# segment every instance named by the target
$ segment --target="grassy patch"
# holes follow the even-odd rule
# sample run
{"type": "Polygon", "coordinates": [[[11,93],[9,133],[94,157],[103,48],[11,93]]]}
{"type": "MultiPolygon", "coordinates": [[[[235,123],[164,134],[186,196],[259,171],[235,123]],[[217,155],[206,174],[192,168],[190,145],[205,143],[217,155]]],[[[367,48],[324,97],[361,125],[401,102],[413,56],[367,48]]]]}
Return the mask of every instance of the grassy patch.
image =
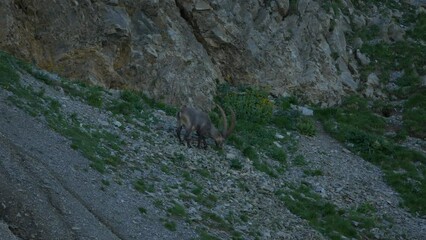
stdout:
{"type": "MultiPolygon", "coordinates": [[[[346,145],[347,148],[356,153],[365,159],[381,167],[385,175],[387,182],[400,194],[404,201],[404,206],[408,207],[412,212],[426,215],[426,202],[421,200],[426,198],[426,181],[424,176],[426,176],[426,157],[418,152],[400,146],[392,139],[383,137],[384,130],[387,126],[383,119],[375,114],[367,108],[366,100],[353,97],[344,103],[341,107],[335,108],[324,109],[316,111],[316,115],[323,123],[325,129],[334,137],[346,145]]],[[[420,100],[414,100],[415,104],[422,104],[420,100]]],[[[416,121],[413,126],[418,124],[416,121]]]]}
{"type": "Polygon", "coordinates": [[[175,203],[172,207],[167,210],[170,215],[177,217],[181,217],[183,218],[187,216],[187,214],[184,206],[181,205],[177,203],[175,203]]]}
{"type": "Polygon", "coordinates": [[[202,240],[219,240],[221,239],[210,234],[206,231],[204,230],[200,230],[198,234],[199,234],[199,238],[197,239],[202,240]]]}
{"type": "Polygon", "coordinates": [[[426,48],[419,44],[414,44],[404,41],[401,42],[389,43],[380,42],[376,44],[364,44],[361,49],[362,52],[367,54],[370,58],[372,60],[370,64],[361,68],[362,79],[365,79],[369,73],[374,72],[378,73],[379,78],[385,83],[388,83],[390,79],[390,74],[395,71],[399,71],[404,72],[403,77],[396,82],[400,88],[395,94],[403,98],[409,96],[409,94],[416,90],[420,83],[419,79],[419,75],[423,75],[426,74],[426,70],[422,67],[425,63],[426,48]]]}
{"type": "Polygon", "coordinates": [[[340,11],[347,12],[347,10],[344,6],[342,0],[335,0],[333,1],[323,1],[321,6],[327,11],[333,10],[333,13],[337,15],[339,15],[340,11]]]}
{"type": "Polygon", "coordinates": [[[144,180],[140,179],[134,183],[134,188],[138,191],[143,193],[146,192],[155,192],[155,188],[153,184],[147,184],[144,180]]]}
{"type": "Polygon", "coordinates": [[[285,145],[289,140],[284,136],[280,139],[275,138],[278,130],[285,130],[289,127],[295,127],[292,120],[289,116],[296,116],[296,114],[288,114],[290,111],[290,105],[294,99],[281,99],[274,104],[268,97],[268,93],[261,89],[256,89],[248,87],[232,88],[226,85],[219,87],[219,93],[217,100],[219,104],[227,108],[231,108],[235,110],[237,118],[237,124],[233,135],[229,136],[229,141],[235,146],[242,151],[243,155],[248,158],[253,162],[253,166],[258,170],[266,173],[271,176],[276,177],[285,169],[287,160],[287,148],[278,148],[276,143],[282,143],[285,145]],[[261,157],[263,154],[277,161],[280,165],[278,168],[261,157]]]}
{"type": "Polygon", "coordinates": [[[129,116],[134,115],[140,117],[144,117],[141,115],[141,111],[149,109],[160,109],[166,112],[166,114],[174,116],[177,112],[177,109],[173,107],[149,98],[144,94],[140,92],[132,90],[123,90],[121,93],[120,99],[115,100],[107,106],[107,109],[116,114],[121,114],[125,116],[129,116]]]}
{"type": "Polygon", "coordinates": [[[218,200],[218,198],[213,194],[208,194],[205,196],[201,194],[199,194],[195,200],[199,203],[210,209],[214,207],[216,204],[218,200]]]}
{"type": "Polygon", "coordinates": [[[290,0],[289,3],[289,9],[288,13],[289,15],[298,14],[298,10],[297,6],[298,0],[290,0]]]}
{"type": "Polygon", "coordinates": [[[309,117],[299,117],[296,124],[296,127],[299,133],[300,133],[307,136],[315,136],[316,134],[316,130],[315,123],[313,119],[309,117]]]}
{"type": "Polygon", "coordinates": [[[125,90],[121,92],[120,99],[115,100],[107,106],[107,109],[111,111],[114,114],[121,114],[125,116],[134,115],[139,115],[142,110],[146,109],[146,105],[142,98],[141,94],[133,91],[125,90]]]}
{"type": "MultiPolygon", "coordinates": [[[[99,172],[104,173],[107,165],[114,167],[118,167],[121,162],[117,155],[119,154],[111,154],[112,152],[119,153],[121,150],[121,143],[119,137],[104,130],[101,130],[82,124],[75,113],[68,116],[62,109],[62,107],[58,100],[45,96],[42,91],[37,91],[31,87],[22,85],[16,72],[15,68],[20,68],[28,71],[43,82],[52,84],[47,75],[33,68],[28,65],[5,54],[0,52],[0,75],[1,79],[0,83],[3,88],[13,92],[13,96],[9,97],[9,100],[33,116],[43,116],[46,121],[51,128],[62,135],[68,137],[71,141],[71,148],[81,151],[83,155],[92,161],[90,165],[99,172]]],[[[71,83],[60,82],[65,86],[73,84],[71,83]]]]}
{"type": "Polygon", "coordinates": [[[230,168],[236,170],[241,170],[243,167],[243,165],[241,161],[237,159],[232,159],[230,162],[230,168]]]}
{"type": "Polygon", "coordinates": [[[323,172],[321,170],[317,169],[315,170],[304,170],[304,174],[311,176],[322,176],[323,174],[323,172]]]}
{"type": "Polygon", "coordinates": [[[292,187],[287,191],[277,191],[276,195],[284,202],[291,212],[307,220],[310,224],[312,226],[325,235],[332,239],[353,238],[361,239],[370,238],[373,236],[369,231],[376,226],[376,219],[373,214],[375,209],[370,205],[366,204],[356,209],[347,210],[339,209],[334,205],[322,199],[318,194],[314,193],[310,190],[309,186],[303,184],[298,187],[292,187]],[[356,222],[356,226],[353,224],[356,222]]]}
{"type": "Polygon", "coordinates": [[[147,212],[147,210],[145,208],[141,207],[138,208],[138,209],[141,214],[146,214],[147,212]]]}
{"type": "Polygon", "coordinates": [[[306,166],[307,164],[306,160],[305,160],[304,156],[301,155],[297,155],[293,160],[293,165],[301,167],[302,166],[306,166]]]}
{"type": "Polygon", "coordinates": [[[424,87],[416,91],[416,93],[411,96],[407,100],[404,105],[403,117],[404,127],[407,132],[412,136],[415,136],[421,138],[426,139],[426,123],[425,125],[426,119],[426,88],[424,87]]]}
{"type": "Polygon", "coordinates": [[[413,29],[408,32],[408,35],[413,38],[419,40],[426,41],[426,13],[422,12],[420,12],[416,17],[415,21],[415,25],[413,29]]]}
{"type": "Polygon", "coordinates": [[[233,232],[234,230],[231,224],[228,223],[225,219],[218,215],[214,213],[210,212],[203,212],[202,215],[203,220],[205,223],[207,225],[212,228],[217,229],[223,231],[229,232],[233,232]]]}
{"type": "Polygon", "coordinates": [[[104,186],[110,186],[110,182],[108,180],[104,179],[102,179],[101,182],[104,186]]]}
{"type": "Polygon", "coordinates": [[[358,96],[353,96],[346,98],[340,108],[335,108],[321,109],[316,111],[316,115],[318,116],[320,120],[335,120],[336,122],[362,130],[366,132],[381,134],[383,134],[385,130],[386,124],[385,120],[381,117],[373,113],[368,107],[368,100],[365,99],[358,96]]]}
{"type": "Polygon", "coordinates": [[[16,84],[19,80],[19,76],[16,71],[13,65],[16,64],[16,60],[5,53],[0,51],[0,87],[1,87],[6,90],[12,90],[14,89],[16,84]]]}
{"type": "Polygon", "coordinates": [[[164,221],[163,219],[163,224],[165,228],[171,231],[176,231],[177,227],[176,223],[173,221],[165,219],[164,221]]]}

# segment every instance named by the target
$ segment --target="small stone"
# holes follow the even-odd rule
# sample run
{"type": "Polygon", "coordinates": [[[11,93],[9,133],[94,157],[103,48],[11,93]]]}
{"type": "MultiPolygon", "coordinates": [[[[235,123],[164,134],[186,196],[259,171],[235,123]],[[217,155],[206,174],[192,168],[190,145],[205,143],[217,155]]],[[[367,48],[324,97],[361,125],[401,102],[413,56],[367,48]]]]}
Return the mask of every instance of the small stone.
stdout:
{"type": "Polygon", "coordinates": [[[299,111],[301,111],[302,115],[307,116],[313,116],[314,113],[313,110],[306,107],[299,107],[299,111]]]}
{"type": "Polygon", "coordinates": [[[118,121],[116,120],[113,122],[114,126],[118,127],[118,128],[122,126],[122,124],[118,121]]]}
{"type": "Polygon", "coordinates": [[[284,137],[284,136],[278,133],[276,133],[275,136],[277,139],[283,139],[284,137]]]}
{"type": "Polygon", "coordinates": [[[361,65],[365,65],[363,66],[370,64],[371,60],[365,55],[362,53],[361,53],[359,49],[357,49],[356,54],[356,56],[361,65]]]}
{"type": "Polygon", "coordinates": [[[262,233],[261,233],[264,238],[269,239],[271,238],[271,233],[269,229],[265,229],[267,230],[262,231],[262,233]]]}
{"type": "Polygon", "coordinates": [[[274,192],[274,187],[266,183],[265,183],[259,188],[267,192],[274,192]]]}
{"type": "Polygon", "coordinates": [[[346,148],[344,148],[343,147],[342,152],[347,153],[351,153],[351,151],[346,148]]]}
{"type": "Polygon", "coordinates": [[[110,124],[108,122],[100,119],[98,119],[98,123],[103,126],[107,126],[110,124]]]}
{"type": "Polygon", "coordinates": [[[274,145],[279,148],[282,148],[281,144],[276,141],[274,141],[274,145]]]}
{"type": "Polygon", "coordinates": [[[326,197],[327,196],[326,192],[324,188],[320,186],[315,186],[314,191],[321,195],[322,197],[326,197]]]}
{"type": "Polygon", "coordinates": [[[231,160],[236,159],[236,155],[232,153],[227,153],[226,155],[226,159],[231,160]]]}
{"type": "Polygon", "coordinates": [[[378,228],[373,228],[372,230],[371,228],[371,233],[373,233],[374,237],[377,239],[382,239],[384,238],[384,234],[383,231],[378,228]]]}
{"type": "Polygon", "coordinates": [[[421,77],[421,86],[426,86],[426,75],[425,75],[421,77]]]}

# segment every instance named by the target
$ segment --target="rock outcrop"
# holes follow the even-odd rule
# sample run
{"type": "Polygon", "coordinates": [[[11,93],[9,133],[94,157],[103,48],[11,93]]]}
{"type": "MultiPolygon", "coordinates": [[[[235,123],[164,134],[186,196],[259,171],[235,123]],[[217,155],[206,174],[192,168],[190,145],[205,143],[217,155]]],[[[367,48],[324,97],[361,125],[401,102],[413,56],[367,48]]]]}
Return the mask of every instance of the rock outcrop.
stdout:
{"type": "MultiPolygon", "coordinates": [[[[327,106],[339,103],[344,94],[358,90],[359,80],[356,56],[361,56],[346,44],[345,32],[351,31],[351,26],[360,27],[367,25],[369,20],[355,11],[350,0],[341,1],[347,11],[343,14],[339,8],[334,8],[323,1],[301,0],[297,1],[281,0],[262,1],[254,0],[174,0],[93,0],[75,1],[55,0],[5,0],[0,3],[0,49],[30,61],[41,67],[72,79],[79,79],[109,87],[138,89],[151,97],[172,104],[190,103],[206,108],[210,106],[216,91],[217,84],[225,81],[238,84],[254,84],[265,86],[276,96],[295,95],[311,103],[327,106]]],[[[396,40],[402,37],[403,31],[398,25],[390,24],[388,30],[389,39],[396,40]]]]}
{"type": "Polygon", "coordinates": [[[80,79],[109,87],[123,87],[141,90],[148,95],[169,103],[194,102],[206,107],[212,100],[215,90],[215,80],[221,79],[218,71],[201,45],[194,36],[191,29],[181,17],[174,1],[69,1],[61,0],[53,2],[48,0],[33,1],[7,0],[0,3],[0,20],[2,27],[0,31],[0,48],[35,63],[41,67],[61,74],[69,78],[80,79]]]}

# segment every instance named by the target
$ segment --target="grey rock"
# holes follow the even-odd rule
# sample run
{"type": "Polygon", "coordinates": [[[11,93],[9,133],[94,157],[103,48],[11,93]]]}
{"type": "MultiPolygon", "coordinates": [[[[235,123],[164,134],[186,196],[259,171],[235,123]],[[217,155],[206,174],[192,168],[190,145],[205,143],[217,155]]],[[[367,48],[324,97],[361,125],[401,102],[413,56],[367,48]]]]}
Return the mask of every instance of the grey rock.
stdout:
{"type": "Polygon", "coordinates": [[[195,4],[195,10],[201,11],[208,10],[212,10],[212,8],[208,2],[203,0],[197,0],[195,4]]]}
{"type": "Polygon", "coordinates": [[[309,108],[304,106],[300,106],[292,105],[292,108],[299,111],[302,115],[307,116],[313,116],[314,113],[312,109],[309,108]]]}
{"type": "Polygon", "coordinates": [[[364,16],[362,15],[355,14],[353,15],[352,16],[352,22],[358,29],[362,28],[366,26],[366,21],[364,16]]]}
{"type": "Polygon", "coordinates": [[[391,41],[401,41],[404,39],[405,31],[399,24],[393,23],[389,25],[387,35],[388,33],[388,39],[391,41]]]}
{"type": "Polygon", "coordinates": [[[358,84],[354,79],[349,69],[347,63],[343,60],[344,59],[339,57],[337,60],[338,67],[340,72],[340,78],[343,83],[343,84],[345,87],[350,89],[350,91],[356,91],[358,87],[358,84]]]}
{"type": "Polygon", "coordinates": [[[283,139],[284,137],[284,136],[278,133],[276,133],[275,136],[275,138],[279,139],[283,139]]]}
{"type": "Polygon", "coordinates": [[[0,239],[16,240],[20,239],[11,232],[10,228],[12,228],[12,226],[8,226],[8,224],[4,222],[3,223],[3,219],[1,222],[0,220],[0,239]]]}
{"type": "Polygon", "coordinates": [[[118,128],[122,126],[122,123],[116,120],[114,121],[113,122],[114,126],[118,127],[118,128]]]}
{"type": "Polygon", "coordinates": [[[110,125],[109,124],[107,121],[100,119],[98,119],[99,124],[105,127],[106,126],[110,125]]]}
{"type": "Polygon", "coordinates": [[[356,51],[356,57],[358,61],[359,61],[361,65],[366,65],[370,64],[371,61],[370,60],[367,56],[362,53],[361,52],[358,48],[356,51]]]}
{"type": "Polygon", "coordinates": [[[361,38],[357,37],[358,38],[355,38],[352,46],[356,49],[357,49],[361,48],[364,42],[363,41],[361,38]]]}
{"type": "Polygon", "coordinates": [[[367,78],[367,85],[370,86],[379,86],[380,82],[379,78],[378,77],[375,73],[370,73],[367,78]]]}
{"type": "Polygon", "coordinates": [[[271,92],[276,95],[303,93],[304,100],[326,106],[337,104],[345,93],[345,89],[335,68],[329,52],[334,51],[347,60],[345,33],[349,21],[343,17],[338,19],[331,36],[329,32],[332,16],[323,9],[318,1],[298,1],[295,12],[290,13],[290,0],[274,0],[262,5],[256,0],[240,0],[232,2],[197,0],[160,1],[156,0],[120,1],[89,1],[85,4],[79,4],[75,1],[58,0],[53,4],[43,1],[34,5],[26,11],[14,11],[10,0],[0,6],[0,12],[4,19],[0,33],[0,48],[14,53],[43,67],[55,66],[61,76],[114,88],[128,87],[141,90],[148,96],[174,105],[193,104],[208,110],[212,105],[217,85],[225,80],[236,84],[257,83],[271,87],[271,92]],[[26,28],[36,24],[45,26],[42,31],[37,28],[26,28]]]}
{"type": "Polygon", "coordinates": [[[235,154],[231,153],[227,153],[226,155],[226,159],[231,160],[237,159],[236,158],[237,156],[235,154]]]}
{"type": "Polygon", "coordinates": [[[420,76],[421,81],[421,85],[424,86],[426,86],[426,75],[425,75],[421,77],[420,76]]]}

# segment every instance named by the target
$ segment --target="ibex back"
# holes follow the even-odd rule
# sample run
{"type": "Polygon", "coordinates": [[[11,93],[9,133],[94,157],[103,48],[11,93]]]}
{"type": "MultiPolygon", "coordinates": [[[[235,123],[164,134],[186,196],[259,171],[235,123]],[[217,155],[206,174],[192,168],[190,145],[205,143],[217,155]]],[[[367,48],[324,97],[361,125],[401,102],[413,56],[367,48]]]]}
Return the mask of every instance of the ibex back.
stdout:
{"type": "Polygon", "coordinates": [[[218,147],[222,147],[225,140],[231,133],[235,126],[235,113],[231,108],[231,124],[229,128],[227,126],[227,120],[226,115],[224,111],[221,107],[217,105],[221,113],[223,120],[223,130],[219,131],[212,123],[207,113],[201,111],[197,109],[185,106],[184,105],[177,114],[177,127],[176,131],[178,139],[182,144],[181,134],[182,128],[185,128],[184,140],[186,140],[188,147],[191,147],[190,141],[191,139],[191,133],[195,130],[198,136],[198,147],[201,147],[201,142],[203,142],[205,148],[207,147],[206,138],[210,137],[213,139],[218,147]]]}

